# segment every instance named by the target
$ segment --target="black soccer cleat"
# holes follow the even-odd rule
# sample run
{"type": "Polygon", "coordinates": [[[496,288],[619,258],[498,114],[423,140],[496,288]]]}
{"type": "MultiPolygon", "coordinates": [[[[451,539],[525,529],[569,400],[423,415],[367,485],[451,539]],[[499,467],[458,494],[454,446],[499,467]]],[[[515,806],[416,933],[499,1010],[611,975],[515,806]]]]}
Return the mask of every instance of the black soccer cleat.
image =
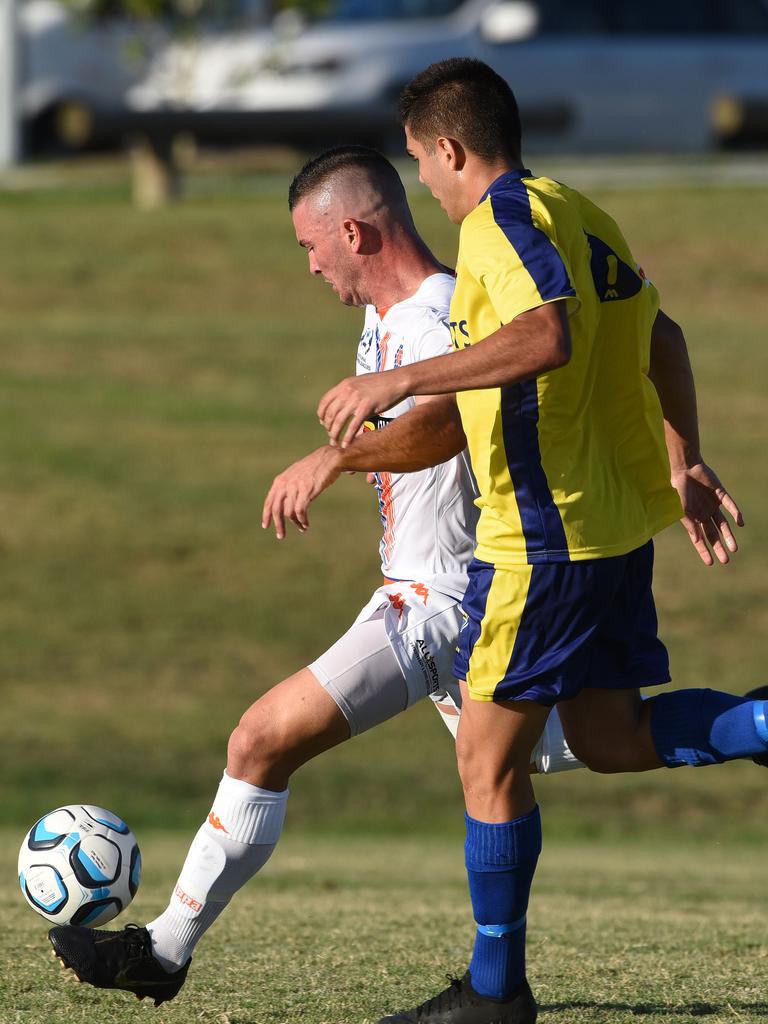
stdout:
{"type": "MultiPolygon", "coordinates": [[[[768,685],[764,685],[753,689],[744,694],[745,697],[752,700],[768,700],[768,685]]],[[[752,757],[753,762],[759,766],[768,767],[768,751],[764,754],[759,754],[752,757]]]]}
{"type": "Polygon", "coordinates": [[[450,987],[414,1009],[382,1018],[377,1024],[535,1024],[537,1016],[537,1004],[526,981],[507,1000],[498,1000],[483,996],[476,992],[472,986],[468,971],[462,979],[450,979],[450,987]]]}
{"type": "Polygon", "coordinates": [[[55,954],[67,968],[71,968],[80,980],[99,988],[127,990],[139,998],[152,997],[156,1006],[175,997],[185,981],[191,959],[183,967],[172,973],[166,971],[152,954],[151,937],[146,928],[130,923],[121,931],[95,930],[70,925],[54,927],[47,933],[55,954]]]}

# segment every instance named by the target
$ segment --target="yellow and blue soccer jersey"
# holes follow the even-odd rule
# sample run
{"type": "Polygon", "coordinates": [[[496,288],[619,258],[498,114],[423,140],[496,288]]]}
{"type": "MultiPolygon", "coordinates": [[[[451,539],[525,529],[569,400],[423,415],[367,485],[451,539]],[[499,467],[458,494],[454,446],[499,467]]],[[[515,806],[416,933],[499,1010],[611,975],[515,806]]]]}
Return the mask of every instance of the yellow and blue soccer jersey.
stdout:
{"type": "Polygon", "coordinates": [[[534,379],[499,388],[459,393],[458,402],[480,493],[476,557],[497,566],[583,560],[620,555],[637,548],[682,515],[679,500],[671,484],[660,403],[648,375],[651,328],[659,307],[657,292],[637,266],[618,227],[609,216],[576,191],[526,170],[509,172],[498,178],[462,224],[454,295],[449,318],[457,349],[480,341],[522,313],[554,300],[567,301],[573,353],[567,365],[534,379]]]}

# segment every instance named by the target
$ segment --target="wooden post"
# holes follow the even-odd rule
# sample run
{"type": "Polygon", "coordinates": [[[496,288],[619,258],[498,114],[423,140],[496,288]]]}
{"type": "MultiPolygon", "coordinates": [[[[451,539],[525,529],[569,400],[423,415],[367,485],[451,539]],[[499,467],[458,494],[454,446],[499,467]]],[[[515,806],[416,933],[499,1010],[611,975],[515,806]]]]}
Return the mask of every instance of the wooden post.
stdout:
{"type": "Polygon", "coordinates": [[[141,210],[151,210],[161,208],[178,197],[180,189],[180,177],[174,151],[173,139],[153,137],[149,135],[142,135],[133,139],[130,146],[130,157],[132,173],[132,192],[134,205],[141,210]]]}

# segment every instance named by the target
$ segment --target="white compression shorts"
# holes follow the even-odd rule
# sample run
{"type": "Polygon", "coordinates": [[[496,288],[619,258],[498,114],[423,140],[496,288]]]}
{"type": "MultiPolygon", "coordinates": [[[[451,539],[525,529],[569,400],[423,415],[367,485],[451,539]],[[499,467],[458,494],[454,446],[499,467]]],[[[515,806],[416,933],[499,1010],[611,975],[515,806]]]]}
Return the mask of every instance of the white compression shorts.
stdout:
{"type": "MultiPolygon", "coordinates": [[[[355,736],[389,719],[425,697],[431,698],[450,732],[455,738],[460,715],[461,699],[459,686],[453,675],[453,663],[458,632],[464,620],[459,600],[407,582],[385,585],[376,590],[349,630],[308,668],[337,704],[349,724],[351,736],[355,736]]],[[[566,745],[558,715],[553,711],[532,756],[540,773],[550,773],[581,767],[566,745]]]]}
{"type": "Polygon", "coordinates": [[[392,717],[427,695],[439,701],[449,697],[460,705],[459,688],[452,671],[456,640],[463,618],[459,601],[414,583],[385,584],[376,590],[351,627],[329,650],[308,667],[336,702],[349,723],[352,735],[356,735],[392,717]]]}

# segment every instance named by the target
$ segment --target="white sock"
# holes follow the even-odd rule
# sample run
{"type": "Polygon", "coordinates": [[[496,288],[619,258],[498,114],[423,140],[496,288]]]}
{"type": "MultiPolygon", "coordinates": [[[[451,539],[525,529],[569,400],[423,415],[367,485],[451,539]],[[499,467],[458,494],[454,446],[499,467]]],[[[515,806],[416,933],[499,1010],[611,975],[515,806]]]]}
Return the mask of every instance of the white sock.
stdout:
{"type": "Polygon", "coordinates": [[[151,935],[153,954],[167,971],[175,971],[189,960],[198,941],[219,916],[235,893],[267,862],[281,834],[289,790],[278,793],[263,789],[229,776],[225,772],[206,822],[201,827],[191,845],[168,907],[160,916],[146,926],[151,935]]]}
{"type": "Polygon", "coordinates": [[[561,722],[556,708],[554,707],[547,720],[544,730],[531,755],[532,760],[540,774],[549,774],[572,770],[584,767],[583,763],[577,759],[568,746],[564,736],[561,722]]]}

